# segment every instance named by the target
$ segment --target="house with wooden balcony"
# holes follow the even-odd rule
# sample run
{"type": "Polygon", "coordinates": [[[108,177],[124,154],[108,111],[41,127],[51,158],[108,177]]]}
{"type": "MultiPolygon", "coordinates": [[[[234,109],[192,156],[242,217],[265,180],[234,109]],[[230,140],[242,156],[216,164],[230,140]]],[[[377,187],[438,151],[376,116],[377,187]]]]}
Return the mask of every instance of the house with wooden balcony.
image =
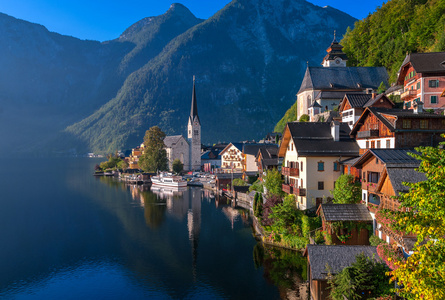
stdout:
{"type": "Polygon", "coordinates": [[[331,196],[330,191],[334,189],[335,182],[341,174],[340,161],[345,159],[358,157],[359,153],[359,148],[355,141],[348,135],[350,130],[347,124],[334,121],[330,123],[324,122],[310,123],[312,122],[291,122],[287,124],[283,133],[282,142],[280,146],[278,156],[283,158],[282,173],[284,177],[283,191],[289,194],[295,194],[297,207],[302,210],[316,209],[322,203],[326,203],[331,196]]]}
{"type": "Polygon", "coordinates": [[[375,234],[390,244],[396,243],[409,252],[411,247],[411,242],[414,237],[409,235],[392,232],[384,222],[379,221],[379,211],[386,209],[396,211],[400,209],[400,204],[397,199],[401,193],[408,192],[409,187],[404,185],[403,182],[414,183],[426,180],[425,174],[415,171],[421,162],[407,153],[414,152],[414,150],[400,149],[370,149],[363,155],[357,161],[353,166],[361,171],[362,193],[362,201],[367,205],[374,220],[373,226],[375,234]]]}
{"type": "Polygon", "coordinates": [[[401,98],[404,102],[404,107],[408,109],[413,108],[415,101],[423,103],[425,109],[443,110],[445,106],[445,52],[433,52],[431,53],[415,53],[407,54],[399,70],[399,75],[397,81],[397,85],[403,85],[403,91],[401,94],[401,98]]]}
{"type": "Polygon", "coordinates": [[[437,146],[439,142],[443,140],[440,135],[445,132],[445,116],[426,112],[418,105],[415,110],[392,109],[377,107],[367,107],[353,127],[350,134],[357,142],[361,150],[359,154],[363,154],[367,149],[373,149],[412,148],[418,146],[437,146]]]}
{"type": "Polygon", "coordinates": [[[392,108],[396,105],[384,94],[377,95],[376,93],[361,94],[353,93],[346,93],[342,101],[339,106],[339,112],[341,116],[343,123],[347,123],[352,130],[353,126],[360,117],[364,110],[368,107],[377,107],[392,108]]]}

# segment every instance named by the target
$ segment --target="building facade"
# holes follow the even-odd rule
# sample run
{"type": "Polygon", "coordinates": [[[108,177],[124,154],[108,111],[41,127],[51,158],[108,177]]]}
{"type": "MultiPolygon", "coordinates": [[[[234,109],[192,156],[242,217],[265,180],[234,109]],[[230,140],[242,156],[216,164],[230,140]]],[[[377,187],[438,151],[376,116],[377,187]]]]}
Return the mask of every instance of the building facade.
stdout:
{"type": "Polygon", "coordinates": [[[401,94],[401,98],[404,102],[404,107],[407,109],[413,108],[415,102],[422,102],[425,109],[443,110],[445,106],[445,52],[435,52],[431,53],[417,53],[407,54],[407,55],[399,70],[399,75],[396,83],[403,86],[403,91],[401,94]]]}
{"type": "Polygon", "coordinates": [[[282,173],[284,177],[283,192],[296,195],[296,204],[299,209],[304,210],[317,208],[319,204],[326,203],[332,196],[330,191],[334,189],[335,182],[341,174],[340,161],[344,159],[358,157],[359,153],[359,148],[355,141],[349,136],[349,128],[347,124],[334,121],[330,123],[319,122],[315,123],[291,122],[287,124],[283,134],[283,138],[279,150],[279,157],[283,157],[283,162],[282,173]]]}

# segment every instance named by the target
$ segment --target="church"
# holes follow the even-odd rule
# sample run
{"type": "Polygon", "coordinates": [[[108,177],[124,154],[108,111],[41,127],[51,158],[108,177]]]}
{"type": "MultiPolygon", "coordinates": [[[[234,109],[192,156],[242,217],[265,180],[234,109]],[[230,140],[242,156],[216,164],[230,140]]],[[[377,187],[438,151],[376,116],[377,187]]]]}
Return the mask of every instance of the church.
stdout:
{"type": "Polygon", "coordinates": [[[346,93],[357,93],[362,94],[377,91],[381,83],[388,87],[388,81],[389,77],[385,67],[347,67],[347,55],[342,51],[343,47],[337,40],[334,31],[334,39],[327,50],[327,54],[323,59],[321,67],[315,67],[307,66],[306,71],[299,90],[297,94],[297,118],[299,119],[303,114],[310,115],[311,110],[318,110],[319,113],[332,110],[340,104],[346,93]]]}
{"type": "Polygon", "coordinates": [[[165,147],[167,154],[169,169],[172,170],[172,164],[175,159],[179,159],[184,165],[184,171],[193,171],[201,169],[201,127],[200,120],[198,116],[198,112],[195,85],[195,76],[193,76],[193,88],[190,114],[188,119],[187,134],[187,138],[181,135],[169,136],[165,136],[164,141],[165,147]]]}

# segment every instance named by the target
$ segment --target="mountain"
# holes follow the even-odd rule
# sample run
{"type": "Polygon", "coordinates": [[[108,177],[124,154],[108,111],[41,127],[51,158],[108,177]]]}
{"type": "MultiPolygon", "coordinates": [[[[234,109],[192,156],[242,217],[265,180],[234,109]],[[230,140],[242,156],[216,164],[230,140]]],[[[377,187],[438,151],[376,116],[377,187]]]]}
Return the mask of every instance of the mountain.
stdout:
{"type": "Polygon", "coordinates": [[[42,26],[0,15],[0,62],[8,66],[0,74],[0,138],[9,142],[2,147],[20,151],[45,149],[45,145],[50,145],[52,150],[84,152],[88,151],[107,152],[134,147],[140,143],[146,130],[153,125],[158,125],[168,134],[180,134],[185,132],[192,91],[192,76],[196,74],[196,89],[204,143],[260,138],[270,130],[294,101],[307,62],[319,63],[332,39],[334,30],[342,32],[356,20],[348,15],[330,7],[321,8],[302,0],[234,0],[208,20],[199,20],[184,6],[175,3],[164,15],[144,19],[131,26],[115,40],[106,42],[83,41],[49,32],[42,26]]]}
{"type": "Polygon", "coordinates": [[[196,75],[196,89],[204,143],[260,138],[269,131],[293,101],[307,61],[320,62],[332,39],[334,30],[342,32],[355,21],[352,17],[332,8],[322,8],[301,0],[235,0],[209,19],[193,27],[170,42],[157,57],[129,76],[116,96],[92,115],[67,129],[70,134],[79,137],[95,151],[102,150],[112,151],[126,145],[137,145],[142,139],[145,130],[154,125],[158,125],[168,134],[180,134],[185,132],[192,91],[192,76],[196,75]]]}

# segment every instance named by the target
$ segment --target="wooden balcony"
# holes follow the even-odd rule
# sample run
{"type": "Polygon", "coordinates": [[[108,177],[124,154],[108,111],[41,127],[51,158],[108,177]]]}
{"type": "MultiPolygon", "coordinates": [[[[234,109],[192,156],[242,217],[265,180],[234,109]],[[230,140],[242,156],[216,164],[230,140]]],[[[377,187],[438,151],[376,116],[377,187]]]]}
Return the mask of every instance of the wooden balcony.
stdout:
{"type": "Polygon", "coordinates": [[[290,176],[299,177],[299,170],[298,168],[282,167],[282,174],[285,176],[290,176]]]}
{"type": "Polygon", "coordinates": [[[417,96],[417,90],[408,90],[404,92],[401,95],[401,100],[408,98],[413,98],[417,96]]]}
{"type": "Polygon", "coordinates": [[[294,195],[299,196],[306,196],[306,189],[302,188],[294,188],[293,193],[294,195]]]}
{"type": "Polygon", "coordinates": [[[282,188],[283,192],[284,192],[288,194],[292,194],[293,192],[293,187],[287,184],[282,184],[282,188]]]}
{"type": "Polygon", "coordinates": [[[357,132],[357,138],[364,138],[379,137],[379,131],[378,129],[375,129],[371,130],[361,131],[357,132]]]}

